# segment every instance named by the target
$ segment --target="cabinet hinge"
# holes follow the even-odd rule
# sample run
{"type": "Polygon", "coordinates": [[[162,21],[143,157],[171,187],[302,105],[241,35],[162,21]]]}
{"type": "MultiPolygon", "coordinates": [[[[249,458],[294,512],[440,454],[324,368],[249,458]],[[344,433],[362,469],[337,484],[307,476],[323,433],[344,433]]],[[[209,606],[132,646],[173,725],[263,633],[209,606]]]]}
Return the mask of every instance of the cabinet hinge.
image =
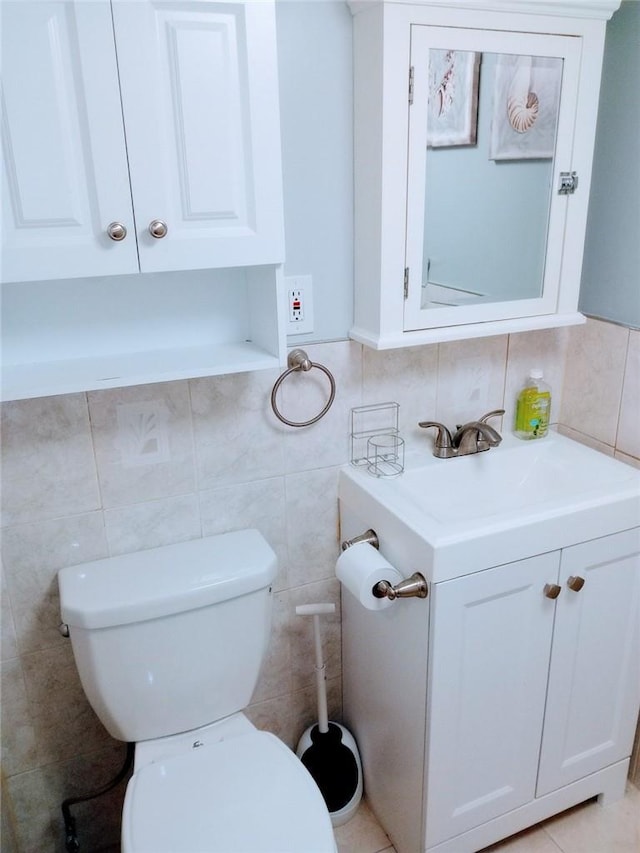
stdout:
{"type": "Polygon", "coordinates": [[[409,267],[406,267],[404,271],[404,300],[408,299],[409,281],[409,267]]]}
{"type": "Polygon", "coordinates": [[[412,65],[409,69],[409,80],[408,97],[409,105],[413,105],[414,95],[414,68],[412,65]]]}
{"type": "Polygon", "coordinates": [[[558,194],[566,195],[575,193],[578,183],[578,177],[577,172],[574,171],[570,172],[560,172],[560,181],[558,190],[558,194]]]}

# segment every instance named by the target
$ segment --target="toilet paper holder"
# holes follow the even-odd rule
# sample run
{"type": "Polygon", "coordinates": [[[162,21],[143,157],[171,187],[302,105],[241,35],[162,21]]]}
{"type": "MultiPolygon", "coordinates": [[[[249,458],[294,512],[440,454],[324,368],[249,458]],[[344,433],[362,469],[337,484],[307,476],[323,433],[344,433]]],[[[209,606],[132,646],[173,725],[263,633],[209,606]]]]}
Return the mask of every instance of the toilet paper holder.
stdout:
{"type": "Polygon", "coordinates": [[[419,572],[415,572],[414,574],[395,585],[390,584],[387,580],[382,580],[375,584],[372,589],[372,594],[377,598],[387,598],[392,601],[398,598],[406,598],[411,597],[426,598],[428,594],[428,587],[425,577],[419,572]]]}
{"type": "MultiPolygon", "coordinates": [[[[385,580],[381,580],[372,587],[372,593],[374,597],[379,599],[386,598],[393,601],[397,598],[406,598],[411,597],[426,598],[428,594],[428,586],[425,577],[419,572],[415,572],[409,577],[394,585],[385,580]]],[[[363,533],[350,539],[344,540],[341,545],[342,552],[355,544],[366,543],[379,550],[379,539],[374,529],[369,529],[363,533]]]]}
{"type": "Polygon", "coordinates": [[[362,534],[351,539],[344,540],[341,545],[341,550],[343,551],[352,546],[363,542],[369,544],[377,550],[379,550],[379,541],[376,533],[373,529],[369,529],[362,534]]]}

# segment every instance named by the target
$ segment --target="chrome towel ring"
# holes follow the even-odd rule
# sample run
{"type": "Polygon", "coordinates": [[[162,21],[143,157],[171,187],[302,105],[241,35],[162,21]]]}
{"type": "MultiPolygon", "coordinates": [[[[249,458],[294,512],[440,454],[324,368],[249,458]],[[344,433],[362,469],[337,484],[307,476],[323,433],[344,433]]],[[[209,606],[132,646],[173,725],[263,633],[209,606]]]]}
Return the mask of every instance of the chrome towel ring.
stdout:
{"type": "Polygon", "coordinates": [[[301,349],[294,349],[288,355],[287,363],[289,368],[276,380],[271,393],[271,406],[277,418],[286,425],[293,427],[304,427],[312,425],[322,418],[329,410],[335,398],[335,380],[332,374],[324,365],[310,361],[305,351],[301,349]],[[293,372],[301,370],[306,372],[316,367],[328,377],[330,384],[330,395],[328,401],[322,410],[314,417],[304,422],[296,422],[289,420],[282,415],[277,406],[276,401],[277,392],[284,379],[293,372]]]}

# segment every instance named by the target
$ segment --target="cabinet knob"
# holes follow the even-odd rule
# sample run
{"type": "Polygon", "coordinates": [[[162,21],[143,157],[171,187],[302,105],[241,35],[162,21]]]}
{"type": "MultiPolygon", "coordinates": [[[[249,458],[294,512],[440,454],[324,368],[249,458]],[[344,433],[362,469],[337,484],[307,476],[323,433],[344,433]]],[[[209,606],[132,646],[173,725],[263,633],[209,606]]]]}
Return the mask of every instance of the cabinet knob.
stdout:
{"type": "Polygon", "coordinates": [[[165,237],[168,231],[168,226],[164,221],[157,219],[150,221],[148,230],[151,236],[157,239],[165,237]]]}
{"type": "Polygon", "coordinates": [[[581,590],[585,583],[585,579],[579,576],[570,576],[567,582],[567,586],[572,590],[576,592],[581,590]]]}
{"type": "Polygon", "coordinates": [[[111,222],[106,229],[108,237],[112,240],[117,242],[122,241],[126,237],[127,231],[126,227],[122,223],[118,222],[111,222]]]}
{"type": "Polygon", "coordinates": [[[561,586],[554,584],[546,584],[544,587],[544,595],[548,598],[552,599],[556,599],[559,595],[561,591],[561,586]]]}

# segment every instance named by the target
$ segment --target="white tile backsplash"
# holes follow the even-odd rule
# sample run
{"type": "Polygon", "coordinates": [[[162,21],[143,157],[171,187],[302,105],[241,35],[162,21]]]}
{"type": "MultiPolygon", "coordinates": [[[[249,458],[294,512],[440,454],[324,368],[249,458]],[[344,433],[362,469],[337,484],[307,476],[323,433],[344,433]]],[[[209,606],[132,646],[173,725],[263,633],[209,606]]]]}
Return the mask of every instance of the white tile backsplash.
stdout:
{"type": "MultiPolygon", "coordinates": [[[[336,379],[335,399],[330,409],[322,419],[307,427],[293,427],[283,426],[285,463],[287,473],[340,465],[348,461],[350,449],[348,433],[351,408],[361,405],[362,395],[362,348],[353,342],[347,341],[306,347],[305,351],[312,362],[322,364],[336,379]]],[[[323,410],[330,398],[330,381],[320,368],[313,368],[309,371],[297,371],[286,378],[281,385],[278,395],[277,405],[283,415],[290,421],[303,423],[313,418],[323,410]]]]}
{"type": "Polygon", "coordinates": [[[195,491],[195,467],[189,391],[187,382],[171,382],[88,393],[90,417],[103,506],[107,508],[132,505],[141,502],[195,491]]]}
{"type": "Polygon", "coordinates": [[[620,414],[616,443],[618,450],[623,453],[640,459],[640,330],[630,330],[626,365],[622,391],[620,414]]]}
{"type": "Polygon", "coordinates": [[[3,661],[12,659],[18,655],[18,650],[16,633],[12,607],[6,580],[6,574],[2,565],[0,602],[1,604],[0,623],[1,633],[0,643],[1,659],[3,661]]]}
{"type": "Polygon", "coordinates": [[[288,555],[286,531],[285,481],[283,476],[209,490],[199,493],[202,534],[206,536],[248,528],[255,528],[259,530],[274,550],[278,559],[278,574],[275,584],[277,590],[288,587],[287,576],[288,555]]]}
{"type": "Polygon", "coordinates": [[[367,405],[391,401],[399,403],[399,431],[408,446],[428,446],[427,432],[417,426],[419,421],[435,419],[438,369],[438,345],[382,351],[363,348],[363,404],[367,405]]]}
{"type": "Polygon", "coordinates": [[[26,692],[22,664],[18,658],[2,662],[1,670],[1,684],[2,698],[1,719],[2,729],[11,735],[2,739],[2,767],[5,774],[10,776],[30,770],[38,766],[37,743],[26,692]]]}
{"type": "Polygon", "coordinates": [[[57,628],[61,621],[57,577],[58,570],[64,567],[105,557],[108,553],[102,512],[95,511],[73,516],[13,526],[4,530],[2,540],[3,561],[20,651],[25,653],[65,643],[57,628]]]}
{"type": "Polygon", "coordinates": [[[434,419],[450,427],[477,419],[492,410],[503,408],[504,400],[508,336],[499,336],[441,343],[439,349],[436,408],[434,419]]]}
{"type": "Polygon", "coordinates": [[[286,501],[286,523],[289,560],[288,571],[289,585],[295,587],[334,576],[335,561],[339,553],[337,487],[338,469],[329,468],[289,475],[285,479],[286,501]]]}
{"type": "Polygon", "coordinates": [[[596,320],[588,320],[586,324],[570,329],[565,375],[561,422],[578,432],[611,446],[615,446],[616,440],[629,335],[629,329],[596,320]]]}
{"type": "MultiPolygon", "coordinates": [[[[269,397],[280,371],[240,374],[6,404],[3,413],[3,557],[5,581],[3,600],[3,659],[7,788],[19,821],[15,829],[20,850],[59,849],[59,801],[70,794],[74,767],[108,778],[123,748],[109,738],[84,699],[68,644],[58,635],[59,607],[55,574],[63,565],[247,527],[257,527],[274,548],[280,564],[275,590],[271,647],[247,715],[259,726],[271,730],[292,747],[316,715],[311,622],[295,615],[295,604],[334,600],[339,612],[323,621],[323,641],[327,663],[330,717],[341,718],[340,590],[334,574],[338,548],[337,469],[348,460],[351,407],[396,400],[400,405],[400,429],[407,443],[430,453],[433,435],[416,427],[417,420],[438,419],[451,426],[503,406],[507,409],[502,431],[510,430],[516,391],[530,366],[542,366],[554,394],[553,418],[561,431],[630,463],[640,465],[638,422],[639,333],[591,320],[584,326],[374,353],[350,341],[306,346],[310,357],[333,371],[337,386],[336,400],[329,414],[311,428],[295,429],[280,424],[271,410],[269,397]],[[120,431],[135,415],[160,415],[138,448],[150,451],[147,459],[132,465],[130,442],[123,453],[120,431]]],[[[326,401],[327,384],[321,371],[288,377],[279,400],[284,415],[308,420],[326,401]]],[[[117,832],[118,808],[113,809],[112,832],[117,832]]]]}
{"type": "Polygon", "coordinates": [[[2,408],[2,525],[54,518],[100,508],[100,501],[86,396],[82,393],[64,396],[17,401],[4,404],[2,408]]]}
{"type": "Polygon", "coordinates": [[[118,555],[201,537],[201,527],[197,494],[184,495],[136,504],[131,506],[104,510],[106,532],[110,554],[118,555]]]}
{"type": "Polygon", "coordinates": [[[253,373],[245,373],[191,380],[190,385],[196,452],[198,489],[203,490],[240,482],[247,482],[282,475],[285,470],[282,430],[270,407],[271,388],[280,373],[270,370],[253,373]]]}
{"type": "Polygon", "coordinates": [[[565,358],[568,346],[568,328],[540,330],[510,336],[505,387],[504,404],[505,413],[503,424],[503,431],[512,431],[514,427],[516,400],[531,368],[539,368],[543,370],[544,380],[550,387],[552,400],[550,422],[555,424],[559,421],[562,408],[565,358]]]}

